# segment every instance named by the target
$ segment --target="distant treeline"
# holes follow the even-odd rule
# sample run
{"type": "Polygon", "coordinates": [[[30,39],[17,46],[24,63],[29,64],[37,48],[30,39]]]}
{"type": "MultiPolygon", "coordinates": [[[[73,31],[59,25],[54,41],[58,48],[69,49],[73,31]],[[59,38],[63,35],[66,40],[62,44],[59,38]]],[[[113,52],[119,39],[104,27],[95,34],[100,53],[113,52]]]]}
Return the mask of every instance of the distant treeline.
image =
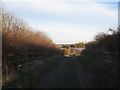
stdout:
{"type": "Polygon", "coordinates": [[[57,47],[64,48],[84,48],[85,46],[84,42],[78,42],[80,43],[70,44],[60,44],[56,45],[57,47]]]}

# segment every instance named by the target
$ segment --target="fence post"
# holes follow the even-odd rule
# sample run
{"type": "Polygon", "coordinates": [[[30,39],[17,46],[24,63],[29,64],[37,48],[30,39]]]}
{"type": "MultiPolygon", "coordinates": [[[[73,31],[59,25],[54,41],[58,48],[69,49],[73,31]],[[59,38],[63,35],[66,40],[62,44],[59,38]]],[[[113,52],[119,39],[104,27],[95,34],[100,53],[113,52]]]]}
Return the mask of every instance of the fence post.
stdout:
{"type": "MultiPolygon", "coordinates": [[[[6,63],[5,68],[8,76],[9,71],[8,73],[8,65],[6,63]]],[[[5,62],[7,60],[7,56],[5,56],[4,60],[5,58],[5,62]]]]}

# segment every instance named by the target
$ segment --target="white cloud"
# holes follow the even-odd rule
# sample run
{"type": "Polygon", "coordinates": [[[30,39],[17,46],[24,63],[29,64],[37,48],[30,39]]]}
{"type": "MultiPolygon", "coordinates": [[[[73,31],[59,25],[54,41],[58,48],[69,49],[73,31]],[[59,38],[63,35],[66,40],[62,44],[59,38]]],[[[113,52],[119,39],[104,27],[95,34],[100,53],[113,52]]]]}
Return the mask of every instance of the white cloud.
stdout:
{"type": "MultiPolygon", "coordinates": [[[[15,8],[20,8],[23,10],[27,8],[28,9],[34,11],[39,12],[43,11],[48,13],[52,13],[60,17],[62,17],[66,18],[70,16],[73,17],[70,19],[75,19],[77,16],[80,20],[80,18],[84,18],[86,21],[90,19],[95,19],[92,21],[90,22],[99,23],[95,21],[94,20],[100,21],[101,27],[97,26],[90,26],[87,24],[83,26],[82,25],[81,26],[82,22],[76,25],[68,25],[64,23],[64,25],[59,23],[59,21],[55,24],[51,21],[48,26],[46,23],[45,23],[41,25],[40,26],[41,29],[49,34],[53,40],[54,42],[61,43],[68,43],[68,42],[72,43],[82,41],[87,41],[92,40],[93,36],[98,32],[106,29],[105,26],[108,27],[108,25],[117,24],[116,20],[118,20],[118,11],[116,10],[112,10],[108,7],[107,6],[96,2],[96,0],[91,0],[91,2],[87,3],[76,3],[78,4],[72,3],[66,3],[69,2],[79,2],[82,0],[74,0],[76,1],[70,0],[71,1],[65,0],[30,0],[31,1],[25,0],[6,0],[6,2],[12,2],[17,5],[13,6],[15,8]],[[17,2],[29,2],[29,5],[25,6],[20,5],[20,3],[14,3],[17,2]],[[53,26],[49,26],[51,25],[52,22],[55,25],[53,26]],[[104,24],[102,22],[106,23],[106,25],[102,25],[104,24]]],[[[85,0],[86,2],[88,1],[86,0],[85,0]]],[[[104,0],[106,1],[108,0],[104,0]]]]}
{"type": "Polygon", "coordinates": [[[24,7],[30,9],[40,12],[38,11],[50,12],[48,13],[53,13],[61,15],[68,14],[73,14],[81,16],[81,15],[85,16],[83,15],[88,15],[92,17],[96,17],[94,16],[98,17],[107,18],[112,18],[114,19],[115,18],[116,20],[118,13],[117,9],[116,12],[114,9],[114,11],[109,8],[105,5],[99,4],[101,3],[92,2],[86,3],[74,4],[72,3],[70,4],[62,2],[58,3],[53,2],[37,1],[39,2],[35,1],[37,2],[29,2],[32,4],[26,7],[24,7]]]}
{"type": "MultiPolygon", "coordinates": [[[[86,26],[81,26],[81,25],[79,26],[71,24],[72,25],[57,24],[54,26],[46,25],[42,25],[41,24],[40,29],[43,30],[48,33],[51,38],[52,38],[55,43],[73,43],[83,41],[85,41],[83,42],[93,40],[95,34],[98,34],[96,33],[102,30],[100,29],[105,30],[103,29],[98,27],[86,26]]],[[[34,28],[36,25],[33,25],[34,28]]]]}
{"type": "Polygon", "coordinates": [[[87,20],[92,19],[93,19],[93,21],[95,20],[104,22],[108,23],[113,22],[117,23],[116,22],[118,19],[118,10],[116,9],[117,10],[112,10],[108,7],[105,5],[98,3],[94,2],[84,3],[76,4],[70,3],[72,4],[64,3],[56,3],[40,2],[40,0],[38,4],[37,2],[32,2],[31,8],[39,12],[40,11],[42,11],[55,14],[61,17],[62,17],[66,18],[70,16],[73,17],[70,19],[74,19],[75,17],[89,19],[87,20]]]}
{"type": "MultiPolygon", "coordinates": [[[[98,17],[96,18],[100,17],[99,18],[101,17],[106,20],[106,18],[110,18],[117,19],[118,11],[116,10],[112,10],[108,7],[106,6],[108,5],[103,5],[99,3],[95,2],[93,2],[92,1],[97,1],[95,0],[88,0],[91,1],[91,2],[85,3],[76,4],[72,3],[65,3],[65,1],[70,2],[72,2],[74,1],[73,0],[67,1],[69,0],[29,0],[31,1],[27,0],[6,0],[3,2],[9,2],[7,1],[11,2],[9,1],[14,2],[29,2],[29,4],[25,6],[21,5],[16,5],[20,3],[16,3],[15,7],[19,8],[23,8],[23,9],[25,8],[39,12],[42,11],[56,14],[60,15],[71,14],[75,15],[76,17],[76,15],[82,17],[80,16],[84,16],[86,15],[90,17],[98,17]]],[[[82,0],[75,0],[74,2],[76,2],[80,1],[79,2],[82,0]]]]}
{"type": "Polygon", "coordinates": [[[8,2],[37,2],[41,1],[48,2],[119,2],[119,0],[3,0],[1,1],[8,2]]]}

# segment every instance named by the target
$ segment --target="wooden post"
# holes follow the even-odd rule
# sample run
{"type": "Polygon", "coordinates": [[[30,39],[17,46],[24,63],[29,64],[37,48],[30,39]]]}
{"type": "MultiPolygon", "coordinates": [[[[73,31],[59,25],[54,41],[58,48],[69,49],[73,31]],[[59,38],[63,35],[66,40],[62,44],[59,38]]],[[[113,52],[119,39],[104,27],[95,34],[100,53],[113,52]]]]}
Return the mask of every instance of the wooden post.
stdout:
{"type": "MultiPolygon", "coordinates": [[[[7,74],[8,76],[8,65],[6,63],[5,68],[7,74]]],[[[7,56],[5,56],[4,60],[5,58],[5,62],[7,60],[7,56]]]]}

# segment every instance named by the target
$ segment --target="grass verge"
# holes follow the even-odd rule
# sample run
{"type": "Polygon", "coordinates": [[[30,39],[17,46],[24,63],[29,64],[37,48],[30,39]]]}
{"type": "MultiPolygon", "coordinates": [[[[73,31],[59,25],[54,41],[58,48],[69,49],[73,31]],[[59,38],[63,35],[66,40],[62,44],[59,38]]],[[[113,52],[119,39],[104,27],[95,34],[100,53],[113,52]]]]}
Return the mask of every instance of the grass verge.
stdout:
{"type": "Polygon", "coordinates": [[[47,59],[45,63],[41,64],[40,62],[39,64],[39,60],[37,63],[31,63],[30,65],[26,65],[22,70],[22,71],[18,73],[18,77],[11,81],[7,82],[3,85],[3,88],[31,88],[35,86],[40,80],[43,76],[51,70],[54,69],[57,64],[61,59],[63,57],[54,57],[56,58],[51,58],[47,59]]]}
{"type": "Polygon", "coordinates": [[[92,74],[93,77],[92,78],[95,83],[96,83],[96,87],[101,88],[119,88],[118,79],[118,69],[111,64],[103,61],[99,61],[89,56],[85,55],[82,55],[78,57],[81,64],[83,68],[84,69],[92,74]]]}

